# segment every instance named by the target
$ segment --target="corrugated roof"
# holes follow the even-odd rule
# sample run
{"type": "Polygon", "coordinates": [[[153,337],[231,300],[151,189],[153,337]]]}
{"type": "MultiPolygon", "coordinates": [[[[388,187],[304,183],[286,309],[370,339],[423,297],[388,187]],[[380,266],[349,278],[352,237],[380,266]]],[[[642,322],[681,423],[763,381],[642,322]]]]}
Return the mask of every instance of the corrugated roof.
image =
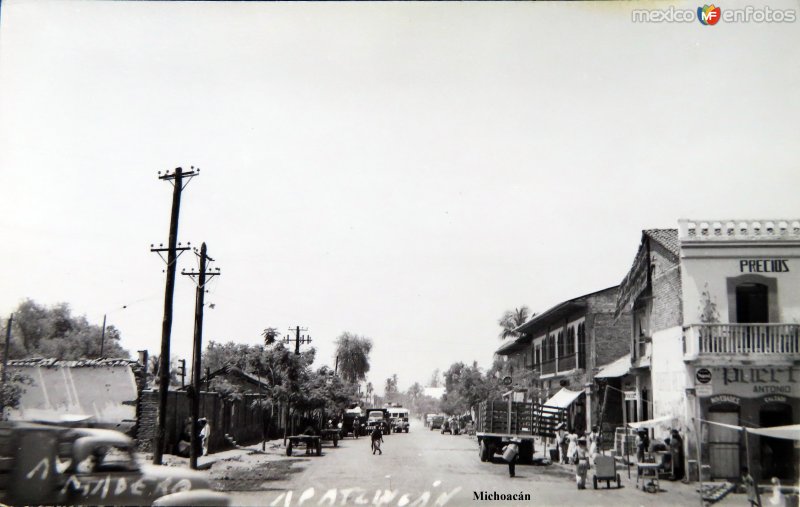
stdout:
{"type": "Polygon", "coordinates": [[[20,367],[25,366],[32,367],[36,366],[43,367],[96,367],[119,366],[129,366],[138,365],[138,362],[133,360],[120,358],[83,359],[77,360],[61,360],[54,358],[29,358],[21,359],[9,360],[8,365],[14,367],[20,367]]]}
{"type": "Polygon", "coordinates": [[[650,229],[642,231],[644,234],[661,245],[678,258],[680,254],[680,247],[678,233],[678,229],[650,229]]]}

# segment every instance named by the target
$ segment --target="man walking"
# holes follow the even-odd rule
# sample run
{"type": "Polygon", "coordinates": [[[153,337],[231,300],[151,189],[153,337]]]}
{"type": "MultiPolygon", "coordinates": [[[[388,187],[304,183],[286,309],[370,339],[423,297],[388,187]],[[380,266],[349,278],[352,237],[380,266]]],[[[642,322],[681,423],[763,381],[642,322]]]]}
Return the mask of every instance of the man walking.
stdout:
{"type": "Polygon", "coordinates": [[[382,456],[381,443],[383,442],[382,433],[380,429],[379,425],[376,425],[371,435],[371,443],[373,456],[376,451],[382,456]]]}

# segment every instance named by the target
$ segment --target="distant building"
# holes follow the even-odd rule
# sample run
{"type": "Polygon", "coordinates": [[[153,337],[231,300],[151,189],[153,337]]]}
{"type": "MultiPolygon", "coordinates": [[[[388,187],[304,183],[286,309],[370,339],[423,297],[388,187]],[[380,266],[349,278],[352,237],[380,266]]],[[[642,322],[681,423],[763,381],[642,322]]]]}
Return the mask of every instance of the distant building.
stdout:
{"type": "Polygon", "coordinates": [[[97,426],[115,429],[132,434],[137,421],[137,406],[139,395],[140,366],[134,361],[123,359],[63,360],[38,358],[34,359],[11,360],[8,364],[9,370],[24,374],[32,379],[32,384],[23,386],[24,390],[18,409],[6,409],[9,420],[48,421],[54,422],[86,419],[97,426]]]}
{"type": "MultiPolygon", "coordinates": [[[[528,388],[527,398],[568,409],[569,423],[575,430],[584,431],[599,423],[601,406],[593,376],[604,366],[627,354],[629,350],[630,316],[625,311],[618,320],[614,318],[619,289],[615,286],[561,302],[515,329],[522,336],[498,348],[495,354],[507,357],[513,384],[516,388],[528,388]]],[[[618,423],[621,418],[621,409],[618,401],[615,411],[612,400],[603,415],[604,426],[618,423]]]]}
{"type": "Polygon", "coordinates": [[[424,395],[437,399],[441,399],[444,395],[447,389],[443,387],[424,387],[424,395]]]}

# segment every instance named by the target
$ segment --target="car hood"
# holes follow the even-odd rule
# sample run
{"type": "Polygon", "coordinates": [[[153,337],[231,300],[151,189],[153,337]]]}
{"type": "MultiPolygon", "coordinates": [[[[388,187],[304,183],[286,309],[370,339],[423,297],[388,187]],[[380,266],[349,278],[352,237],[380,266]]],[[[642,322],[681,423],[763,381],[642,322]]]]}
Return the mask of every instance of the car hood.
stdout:
{"type": "Polygon", "coordinates": [[[210,484],[206,474],[202,472],[184,468],[154,465],[150,464],[141,465],[141,471],[147,476],[158,480],[169,479],[181,480],[182,479],[188,479],[191,483],[193,489],[202,489],[209,488],[210,484]]]}

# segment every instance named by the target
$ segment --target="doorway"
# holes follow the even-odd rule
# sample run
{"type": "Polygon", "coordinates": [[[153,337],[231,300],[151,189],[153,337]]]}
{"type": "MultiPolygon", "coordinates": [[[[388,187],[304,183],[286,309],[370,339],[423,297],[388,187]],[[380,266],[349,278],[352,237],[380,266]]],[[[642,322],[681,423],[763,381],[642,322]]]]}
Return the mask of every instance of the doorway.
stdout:
{"type": "MultiPolygon", "coordinates": [[[[794,449],[790,442],[782,439],[760,436],[760,447],[762,470],[762,481],[774,477],[785,480],[795,478],[794,467],[794,449]]],[[[764,428],[789,425],[793,424],[792,419],[792,411],[789,405],[781,403],[770,403],[763,406],[759,412],[760,426],[764,428]]]]}
{"type": "MultiPolygon", "coordinates": [[[[738,478],[740,471],[740,436],[738,430],[714,424],[708,424],[709,455],[711,467],[712,478],[731,479],[738,478]]],[[[713,410],[708,413],[709,421],[734,426],[739,426],[739,412],[732,410],[713,410]]]]}
{"type": "Polygon", "coordinates": [[[743,283],[736,286],[736,315],[737,323],[769,323],[768,286],[758,283],[743,283]]]}

